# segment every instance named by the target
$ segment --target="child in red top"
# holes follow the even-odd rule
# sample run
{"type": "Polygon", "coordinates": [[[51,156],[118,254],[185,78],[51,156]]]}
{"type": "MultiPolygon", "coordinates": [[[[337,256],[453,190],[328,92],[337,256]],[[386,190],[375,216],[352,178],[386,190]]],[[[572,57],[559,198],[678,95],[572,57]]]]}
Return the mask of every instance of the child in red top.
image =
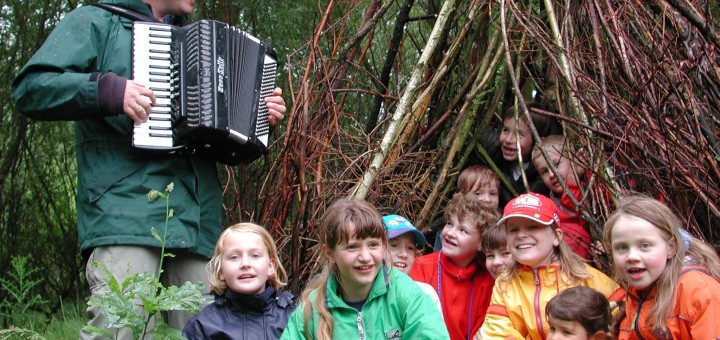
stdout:
{"type": "Polygon", "coordinates": [[[410,273],[412,279],[430,284],[438,293],[442,306],[443,314],[450,337],[454,340],[467,339],[479,329],[483,322],[491,297],[494,280],[484,265],[484,260],[480,251],[483,230],[497,221],[499,216],[495,208],[488,207],[481,201],[474,197],[459,193],[454,195],[446,208],[444,216],[446,224],[441,233],[442,250],[417,258],[410,273]]]}
{"type": "Polygon", "coordinates": [[[583,197],[579,185],[578,177],[585,171],[579,162],[572,160],[576,152],[563,135],[552,135],[541,139],[542,143],[535,146],[532,153],[532,162],[546,186],[551,190],[551,197],[558,209],[557,213],[560,220],[560,228],[565,235],[564,239],[572,251],[584,259],[589,259],[592,240],[588,228],[588,224],[577,209],[572,200],[565,191],[558,178],[561,177],[565,182],[570,192],[577,201],[583,197]],[[547,153],[551,162],[557,170],[557,174],[552,171],[541,152],[540,145],[547,153]]]}

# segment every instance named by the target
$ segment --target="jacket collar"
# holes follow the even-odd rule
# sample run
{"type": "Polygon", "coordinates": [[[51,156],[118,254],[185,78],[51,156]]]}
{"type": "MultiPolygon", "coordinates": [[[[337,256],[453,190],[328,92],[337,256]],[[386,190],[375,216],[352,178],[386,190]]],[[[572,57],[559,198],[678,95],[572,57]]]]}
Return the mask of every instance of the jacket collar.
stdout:
{"type": "Polygon", "coordinates": [[[485,269],[483,267],[477,265],[476,261],[471,262],[469,266],[463,268],[456,265],[448,258],[445,254],[441,253],[440,258],[441,267],[444,272],[458,280],[468,280],[472,278],[476,271],[485,269]]]}
{"type": "MultiPolygon", "coordinates": [[[[101,3],[116,4],[136,11],[142,14],[154,17],[152,10],[150,5],[141,0],[103,0],[99,2],[101,3]]],[[[164,23],[172,24],[174,25],[181,26],[186,25],[188,21],[186,16],[181,16],[167,15],[163,20],[164,23]]]]}
{"type": "Polygon", "coordinates": [[[223,296],[216,298],[216,303],[220,305],[226,304],[234,311],[239,311],[263,313],[265,309],[272,301],[276,299],[276,291],[272,286],[268,286],[261,294],[243,294],[235,292],[230,289],[226,289],[223,296]]]}
{"type": "Polygon", "coordinates": [[[99,3],[103,3],[119,5],[136,11],[149,16],[154,17],[152,12],[150,6],[141,0],[104,0],[99,3]]]}
{"type": "Polygon", "coordinates": [[[627,296],[638,303],[642,301],[650,300],[654,299],[657,292],[657,288],[655,282],[651,286],[641,290],[635,288],[631,286],[627,289],[627,296]]]}

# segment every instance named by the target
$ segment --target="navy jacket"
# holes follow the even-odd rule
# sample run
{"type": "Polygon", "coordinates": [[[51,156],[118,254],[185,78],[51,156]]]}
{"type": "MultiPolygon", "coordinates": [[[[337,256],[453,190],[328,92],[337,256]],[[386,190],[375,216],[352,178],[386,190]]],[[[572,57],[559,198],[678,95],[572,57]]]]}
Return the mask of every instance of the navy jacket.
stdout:
{"type": "Polygon", "coordinates": [[[206,307],[197,315],[190,319],[183,330],[183,336],[191,340],[196,339],[259,339],[279,339],[285,327],[290,316],[297,306],[291,293],[283,291],[278,292],[270,285],[264,292],[256,295],[239,294],[229,289],[221,296],[216,296],[214,302],[206,307]]]}

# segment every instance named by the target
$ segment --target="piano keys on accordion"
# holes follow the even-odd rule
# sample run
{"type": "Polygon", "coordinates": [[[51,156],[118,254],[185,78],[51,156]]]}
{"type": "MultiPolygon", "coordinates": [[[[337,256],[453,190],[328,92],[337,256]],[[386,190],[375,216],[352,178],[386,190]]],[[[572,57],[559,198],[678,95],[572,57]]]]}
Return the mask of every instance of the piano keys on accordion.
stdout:
{"type": "Polygon", "coordinates": [[[273,93],[277,64],[277,56],[271,48],[249,34],[223,23],[211,20],[201,20],[183,27],[159,23],[135,22],[133,26],[133,52],[132,69],[133,79],[144,84],[154,91],[156,101],[145,123],[135,125],[133,133],[133,147],[179,154],[201,152],[220,162],[231,165],[250,162],[267,152],[269,134],[268,111],[263,99],[273,93]]]}

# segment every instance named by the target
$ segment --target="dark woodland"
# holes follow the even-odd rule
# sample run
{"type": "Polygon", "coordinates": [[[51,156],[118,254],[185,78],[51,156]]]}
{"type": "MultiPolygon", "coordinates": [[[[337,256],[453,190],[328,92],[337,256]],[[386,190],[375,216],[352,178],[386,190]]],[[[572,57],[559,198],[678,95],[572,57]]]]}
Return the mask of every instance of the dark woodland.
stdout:
{"type": "MultiPolygon", "coordinates": [[[[720,245],[717,227],[720,217],[720,33],[720,8],[715,1],[687,0],[622,1],[606,0],[444,0],[215,1],[196,2],[195,18],[213,18],[249,31],[274,47],[283,60],[278,82],[289,108],[284,122],[275,129],[271,154],[247,166],[217,166],[223,179],[226,225],[249,220],[266,226],[277,240],[293,291],[298,292],[315,269],[317,220],[336,197],[351,196],[367,199],[383,213],[398,213],[409,217],[419,228],[429,232],[455,188],[455,179],[484,132],[500,126],[500,113],[514,105],[520,115],[527,115],[527,102],[541,102],[556,110],[540,112],[560,119],[566,136],[588,156],[576,159],[589,168],[589,180],[577,205],[590,223],[592,237],[599,240],[604,221],[624,192],[635,191],[662,198],[676,211],[692,234],[720,245]]],[[[44,283],[38,290],[56,310],[59,298],[84,295],[84,263],[77,249],[75,225],[75,170],[73,128],[70,122],[35,122],[17,113],[9,96],[12,78],[42,42],[62,14],[86,2],[62,0],[37,1],[5,0],[0,6],[0,67],[6,75],[0,90],[0,258],[1,276],[15,255],[28,256],[35,267],[43,268],[44,283]]]]}

